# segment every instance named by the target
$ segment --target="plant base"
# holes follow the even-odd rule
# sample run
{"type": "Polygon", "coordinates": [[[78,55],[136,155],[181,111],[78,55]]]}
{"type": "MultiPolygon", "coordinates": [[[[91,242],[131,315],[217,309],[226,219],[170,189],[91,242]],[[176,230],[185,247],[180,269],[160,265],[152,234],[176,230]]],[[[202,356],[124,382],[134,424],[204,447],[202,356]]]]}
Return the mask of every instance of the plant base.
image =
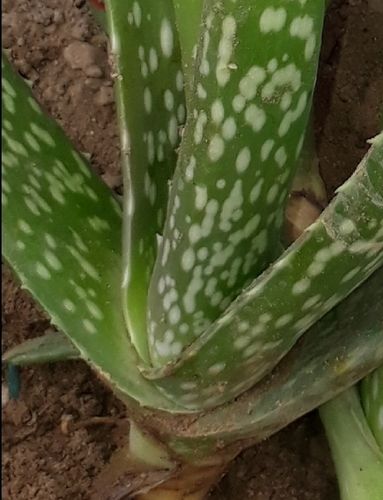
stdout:
{"type": "Polygon", "coordinates": [[[114,453],[108,465],[96,479],[91,496],[91,500],[121,500],[131,498],[139,500],[202,500],[210,490],[221,478],[229,464],[239,451],[218,453],[213,457],[205,458],[196,463],[187,463],[178,458],[174,459],[163,446],[152,436],[138,428],[135,423],[130,423],[129,440],[125,445],[114,453]]]}

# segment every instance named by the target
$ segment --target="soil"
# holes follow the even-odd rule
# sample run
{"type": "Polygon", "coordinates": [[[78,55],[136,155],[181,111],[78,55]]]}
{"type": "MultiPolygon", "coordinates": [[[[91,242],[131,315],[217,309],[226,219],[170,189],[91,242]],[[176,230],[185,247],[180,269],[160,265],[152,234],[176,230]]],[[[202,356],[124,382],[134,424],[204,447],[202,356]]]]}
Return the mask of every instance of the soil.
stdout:
{"type": "MultiPolygon", "coordinates": [[[[124,407],[95,377],[83,362],[70,362],[21,369],[21,393],[18,400],[9,400],[6,387],[3,383],[3,496],[10,500],[35,500],[88,499],[91,483],[117,446],[117,433],[108,418],[124,415],[124,407]]],[[[93,167],[111,188],[121,193],[121,179],[119,167],[119,149],[111,80],[107,62],[107,40],[89,15],[84,0],[9,0],[3,2],[3,44],[18,71],[32,83],[34,92],[42,104],[59,122],[77,147],[89,155],[93,167]]],[[[366,140],[378,133],[379,125],[377,118],[383,92],[383,66],[377,63],[383,60],[383,10],[378,0],[334,0],[327,17],[318,83],[315,99],[315,125],[321,172],[330,198],[336,188],[349,176],[367,149],[366,140]]],[[[338,500],[335,475],[322,429],[317,415],[313,412],[266,441],[242,453],[210,497],[217,500],[251,499],[260,500],[338,500]]],[[[9,270],[3,265],[3,350],[47,331],[50,327],[49,321],[43,312],[17,284],[9,270]]]]}

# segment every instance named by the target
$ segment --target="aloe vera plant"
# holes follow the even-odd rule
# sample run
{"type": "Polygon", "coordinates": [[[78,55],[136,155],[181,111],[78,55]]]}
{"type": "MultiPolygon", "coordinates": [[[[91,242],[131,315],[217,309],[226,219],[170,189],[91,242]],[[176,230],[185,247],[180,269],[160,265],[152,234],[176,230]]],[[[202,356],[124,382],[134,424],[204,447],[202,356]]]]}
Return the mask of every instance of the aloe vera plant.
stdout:
{"type": "Polygon", "coordinates": [[[3,58],[3,208],[4,256],[23,284],[50,314],[53,323],[65,336],[31,342],[5,354],[4,359],[14,364],[78,357],[86,361],[126,404],[131,422],[125,449],[112,460],[97,489],[100,498],[114,498],[113,485],[121,492],[147,498],[201,498],[241,448],[260,440],[354,384],[383,362],[383,286],[383,134],[372,140],[370,151],[319,218],[287,249],[281,244],[284,212],[307,131],[317,68],[325,1],[216,0],[203,2],[108,0],[106,6],[120,127],[124,195],[123,206],[91,170],[60,129],[42,110],[26,86],[3,58]],[[140,472],[133,481],[122,482],[126,472],[140,472]]]}

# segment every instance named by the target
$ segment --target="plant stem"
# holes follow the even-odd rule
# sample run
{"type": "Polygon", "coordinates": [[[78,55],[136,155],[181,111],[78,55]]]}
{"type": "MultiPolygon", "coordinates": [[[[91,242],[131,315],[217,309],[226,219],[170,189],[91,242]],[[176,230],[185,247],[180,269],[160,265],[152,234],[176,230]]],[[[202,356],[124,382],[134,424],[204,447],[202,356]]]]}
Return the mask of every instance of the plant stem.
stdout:
{"type": "Polygon", "coordinates": [[[155,436],[144,431],[131,421],[129,429],[129,437],[126,442],[113,456],[110,462],[96,479],[91,496],[92,500],[113,500],[125,498],[127,496],[140,500],[202,500],[214,484],[218,482],[228,465],[239,452],[239,447],[232,451],[223,451],[212,456],[198,459],[195,463],[186,461],[169,454],[168,449],[155,436]]]}
{"type": "Polygon", "coordinates": [[[223,464],[204,467],[185,466],[177,477],[169,480],[150,491],[146,493],[141,494],[136,497],[137,500],[203,500],[214,485],[219,481],[225,470],[227,463],[223,464]]]}
{"type": "Polygon", "coordinates": [[[355,387],[349,389],[333,400],[320,407],[320,415],[326,431],[337,473],[342,500],[381,500],[383,496],[383,455],[378,446],[367,422],[355,387]]]}
{"type": "Polygon", "coordinates": [[[154,438],[143,432],[139,428],[132,420],[131,420],[129,434],[129,451],[131,456],[136,460],[147,466],[159,469],[173,469],[175,464],[171,460],[164,447],[159,445],[154,438]]]}

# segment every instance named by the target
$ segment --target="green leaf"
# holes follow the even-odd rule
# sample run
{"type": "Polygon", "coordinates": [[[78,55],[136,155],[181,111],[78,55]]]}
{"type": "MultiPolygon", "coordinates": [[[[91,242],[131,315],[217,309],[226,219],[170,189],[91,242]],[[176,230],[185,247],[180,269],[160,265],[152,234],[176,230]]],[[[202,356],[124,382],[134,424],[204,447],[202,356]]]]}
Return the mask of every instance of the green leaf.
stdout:
{"type": "Polygon", "coordinates": [[[2,357],[3,362],[11,363],[14,365],[21,366],[33,364],[38,364],[69,360],[80,359],[80,353],[69,340],[67,336],[60,332],[51,332],[42,336],[25,341],[13,348],[6,351],[2,357]]]}
{"type": "Polygon", "coordinates": [[[203,24],[193,78],[193,92],[188,106],[190,110],[181,145],[179,160],[173,181],[163,238],[158,254],[149,291],[149,345],[153,366],[160,367],[175,361],[199,338],[206,337],[213,327],[209,327],[248,284],[273,261],[280,251],[280,234],[284,206],[296,168],[308,119],[316,73],[324,10],[324,1],[291,2],[276,0],[271,8],[269,0],[245,1],[215,0],[207,3],[203,15],[203,24]]]}
{"type": "Polygon", "coordinates": [[[303,415],[335,397],[383,363],[383,286],[383,268],[380,268],[366,281],[340,304],[329,312],[317,323],[313,325],[271,373],[267,374],[261,381],[243,395],[227,404],[209,411],[179,427],[171,423],[160,431],[160,426],[157,430],[176,452],[188,455],[195,460],[197,456],[210,455],[215,448],[237,442],[242,439],[253,442],[260,442],[303,415]]]}
{"type": "Polygon", "coordinates": [[[148,353],[146,330],[146,307],[148,287],[158,245],[162,235],[170,181],[173,175],[177,158],[176,149],[179,144],[179,128],[184,124],[185,110],[182,65],[175,24],[172,0],[143,0],[139,2],[131,0],[107,0],[107,9],[112,55],[116,73],[116,94],[121,134],[122,162],[124,181],[124,225],[123,272],[124,314],[132,341],[140,356],[147,361],[148,353]]]}
{"type": "Polygon", "coordinates": [[[383,453],[379,448],[370,429],[361,406],[357,389],[353,387],[333,400],[320,407],[320,415],[326,431],[337,473],[342,500],[381,500],[383,496],[383,453]]]}
{"type": "Polygon", "coordinates": [[[18,276],[24,288],[30,291],[51,317],[52,323],[69,337],[84,359],[103,377],[120,396],[132,404],[131,398],[143,405],[174,411],[180,411],[179,405],[169,402],[150,382],[146,381],[137,369],[138,359],[129,339],[121,309],[120,283],[121,273],[121,209],[113,194],[91,170],[84,159],[77,153],[56,123],[46,116],[33,98],[27,85],[12,70],[8,62],[2,59],[3,110],[2,202],[3,210],[3,255],[18,276]]]}
{"type": "Polygon", "coordinates": [[[361,388],[362,401],[365,414],[370,427],[373,434],[383,453],[383,365],[362,381],[361,388]]]}
{"type": "Polygon", "coordinates": [[[145,372],[148,377],[152,377],[168,396],[187,405],[191,409],[212,407],[232,399],[255,384],[281,360],[305,331],[348,295],[383,264],[383,133],[374,140],[370,151],[363,160],[354,174],[338,191],[337,196],[316,221],[282,255],[269,269],[253,282],[203,334],[184,351],[178,362],[159,369],[145,372]]]}
{"type": "Polygon", "coordinates": [[[174,6],[177,29],[181,47],[185,86],[186,98],[188,102],[192,100],[192,96],[194,76],[194,67],[197,54],[198,44],[200,41],[200,35],[202,28],[202,12],[204,1],[200,0],[187,1],[183,0],[173,0],[174,6]]]}

